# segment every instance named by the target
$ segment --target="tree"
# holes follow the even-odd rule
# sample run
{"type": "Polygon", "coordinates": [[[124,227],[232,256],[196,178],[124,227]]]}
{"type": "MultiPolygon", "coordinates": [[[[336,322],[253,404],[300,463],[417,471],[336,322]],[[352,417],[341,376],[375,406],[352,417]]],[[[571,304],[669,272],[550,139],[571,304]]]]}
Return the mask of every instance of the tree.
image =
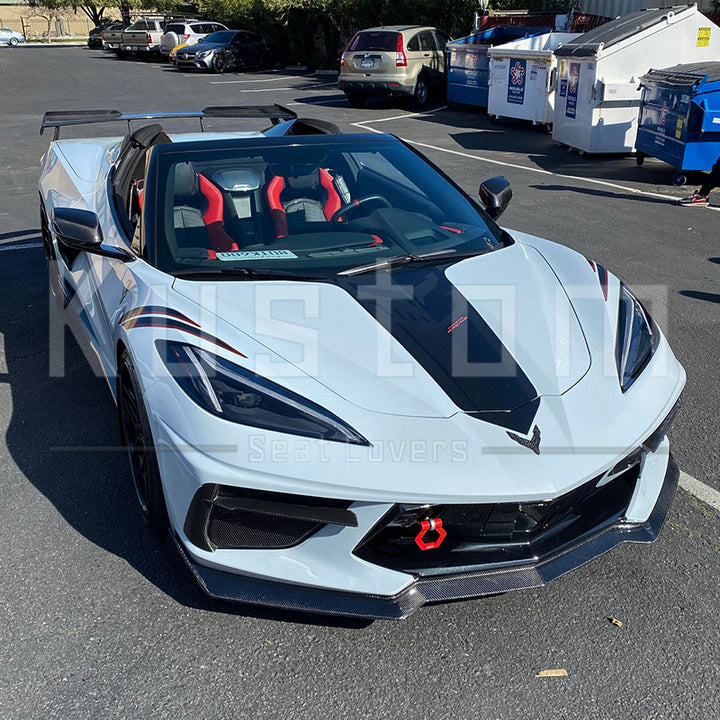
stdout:
{"type": "Polygon", "coordinates": [[[104,21],[104,14],[106,9],[106,5],[98,5],[91,1],[87,1],[72,5],[74,11],[81,10],[91,21],[96,28],[102,25],[104,21]]]}

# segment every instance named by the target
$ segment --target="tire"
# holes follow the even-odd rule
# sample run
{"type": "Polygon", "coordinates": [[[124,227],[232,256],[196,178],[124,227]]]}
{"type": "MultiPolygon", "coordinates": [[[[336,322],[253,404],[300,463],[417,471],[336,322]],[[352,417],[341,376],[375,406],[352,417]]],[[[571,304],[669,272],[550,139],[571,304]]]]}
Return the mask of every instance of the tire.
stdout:
{"type": "Polygon", "coordinates": [[[361,108],[365,106],[367,98],[365,95],[358,93],[346,93],[349,105],[354,108],[361,108]]]}
{"type": "Polygon", "coordinates": [[[677,172],[672,175],[671,180],[671,184],[678,187],[683,186],[687,183],[687,179],[685,175],[681,172],[677,172]]]}
{"type": "Polygon", "coordinates": [[[218,74],[223,74],[227,69],[227,62],[225,57],[221,54],[217,54],[212,61],[212,71],[218,74]]]}
{"type": "Polygon", "coordinates": [[[412,97],[412,104],[417,110],[426,106],[429,98],[430,90],[428,79],[426,75],[420,75],[417,80],[414,93],[412,97]]]}
{"type": "Polygon", "coordinates": [[[116,49],[114,52],[119,59],[124,59],[128,56],[129,52],[121,49],[116,49]]]}
{"type": "Polygon", "coordinates": [[[637,166],[641,166],[644,164],[645,156],[641,151],[638,151],[636,155],[636,164],[637,166]]]}
{"type": "Polygon", "coordinates": [[[171,50],[180,43],[177,33],[171,31],[165,34],[161,39],[161,44],[171,50]]]}
{"type": "Polygon", "coordinates": [[[18,39],[14,37],[13,37],[8,40],[10,47],[16,47],[19,43],[18,39]]]}
{"type": "Polygon", "coordinates": [[[118,370],[118,407],[122,442],[127,448],[131,471],[140,510],[144,521],[153,535],[162,538],[169,526],[169,522],[156,454],[147,413],[143,403],[139,382],[128,353],[124,351],[121,357],[118,370]]]}

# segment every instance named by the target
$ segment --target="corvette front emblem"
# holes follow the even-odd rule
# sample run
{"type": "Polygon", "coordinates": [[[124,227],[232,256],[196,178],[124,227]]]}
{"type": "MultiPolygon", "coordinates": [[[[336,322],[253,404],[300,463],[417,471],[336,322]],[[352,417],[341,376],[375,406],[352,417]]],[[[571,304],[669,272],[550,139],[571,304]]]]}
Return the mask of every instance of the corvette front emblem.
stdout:
{"type": "Polygon", "coordinates": [[[541,433],[539,428],[536,424],[533,430],[532,439],[526,439],[514,433],[508,431],[507,433],[510,438],[521,445],[533,451],[536,455],[540,455],[540,447],[541,433]]]}

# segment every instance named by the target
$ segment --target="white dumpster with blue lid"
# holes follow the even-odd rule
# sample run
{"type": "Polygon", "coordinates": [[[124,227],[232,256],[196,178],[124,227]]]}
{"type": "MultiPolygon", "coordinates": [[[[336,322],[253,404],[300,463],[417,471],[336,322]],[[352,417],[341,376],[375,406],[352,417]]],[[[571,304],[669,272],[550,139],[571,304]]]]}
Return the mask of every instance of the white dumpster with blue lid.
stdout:
{"type": "Polygon", "coordinates": [[[553,138],[564,145],[589,153],[628,153],[634,149],[641,96],[639,79],[653,67],[666,67],[673,64],[714,60],[720,56],[720,28],[699,11],[695,5],[639,11],[609,22],[560,47],[555,53],[559,63],[558,80],[553,127],[553,138]]]}
{"type": "Polygon", "coordinates": [[[537,124],[551,125],[553,121],[557,62],[555,51],[562,45],[572,41],[581,35],[575,33],[552,32],[522,39],[488,49],[490,64],[490,80],[488,106],[488,113],[496,118],[505,117],[527,120],[537,124]]]}

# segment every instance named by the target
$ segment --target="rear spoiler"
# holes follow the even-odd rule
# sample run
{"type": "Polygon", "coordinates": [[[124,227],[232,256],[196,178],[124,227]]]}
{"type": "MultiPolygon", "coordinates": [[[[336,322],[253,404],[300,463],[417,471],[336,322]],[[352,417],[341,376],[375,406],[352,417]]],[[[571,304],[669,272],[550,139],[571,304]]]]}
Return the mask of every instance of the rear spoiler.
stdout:
{"type": "Polygon", "coordinates": [[[296,113],[281,105],[275,104],[266,106],[218,106],[208,107],[200,111],[143,113],[122,113],[116,110],[49,111],[44,113],[40,129],[41,136],[47,128],[54,128],[53,139],[58,141],[61,127],[108,122],[127,122],[129,132],[133,132],[133,122],[146,120],[190,118],[199,120],[201,132],[205,131],[205,118],[237,118],[241,119],[258,118],[270,120],[273,125],[298,118],[296,113]]]}

